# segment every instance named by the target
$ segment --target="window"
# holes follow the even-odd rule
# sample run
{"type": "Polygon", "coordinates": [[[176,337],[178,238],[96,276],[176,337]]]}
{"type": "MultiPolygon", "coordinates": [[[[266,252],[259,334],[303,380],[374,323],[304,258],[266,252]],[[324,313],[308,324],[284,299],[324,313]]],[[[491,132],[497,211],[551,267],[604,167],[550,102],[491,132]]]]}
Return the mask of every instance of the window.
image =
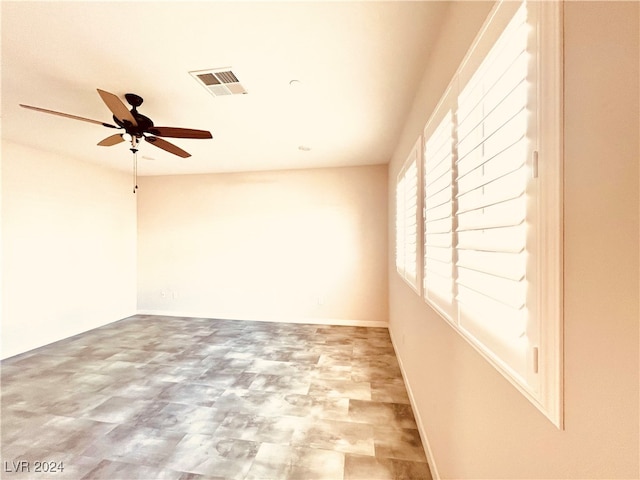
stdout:
{"type": "Polygon", "coordinates": [[[419,291],[418,274],[418,227],[419,223],[418,196],[419,177],[418,172],[420,161],[420,151],[421,141],[419,140],[415,145],[398,176],[396,191],[396,267],[398,272],[408,284],[417,291],[419,291]]]}
{"type": "Polygon", "coordinates": [[[453,269],[454,249],[454,226],[453,197],[454,193],[453,164],[453,119],[451,111],[447,109],[442,120],[438,124],[425,143],[424,156],[424,265],[423,290],[426,296],[450,321],[453,315],[454,295],[454,273],[453,269]]]}
{"type": "Polygon", "coordinates": [[[561,399],[562,226],[561,213],[562,158],[561,139],[561,41],[560,2],[516,2],[502,1],[495,7],[424,130],[423,183],[424,297],[456,330],[560,428],[562,424],[561,399]]]}

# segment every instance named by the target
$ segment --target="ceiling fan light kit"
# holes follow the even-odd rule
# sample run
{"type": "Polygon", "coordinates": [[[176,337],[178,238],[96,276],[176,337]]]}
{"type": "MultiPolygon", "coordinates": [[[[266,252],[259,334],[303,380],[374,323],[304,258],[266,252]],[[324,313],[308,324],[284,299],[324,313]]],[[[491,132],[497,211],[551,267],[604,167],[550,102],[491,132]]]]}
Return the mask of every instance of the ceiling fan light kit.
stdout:
{"type": "Polygon", "coordinates": [[[115,125],[87,118],[28,105],[20,104],[23,108],[91,123],[114,129],[123,129],[125,133],[116,133],[98,142],[98,146],[112,146],[126,141],[130,143],[133,156],[134,194],[136,190],[138,142],[142,139],[157,147],[182,158],[186,158],[190,156],[188,152],[159,137],[198,139],[211,139],[212,135],[209,131],[174,127],[156,127],[152,120],[138,112],[137,108],[143,103],[143,98],[138,95],[131,93],[125,94],[125,98],[132,108],[128,109],[117,95],[97,88],[99,95],[112,114],[115,125]]]}

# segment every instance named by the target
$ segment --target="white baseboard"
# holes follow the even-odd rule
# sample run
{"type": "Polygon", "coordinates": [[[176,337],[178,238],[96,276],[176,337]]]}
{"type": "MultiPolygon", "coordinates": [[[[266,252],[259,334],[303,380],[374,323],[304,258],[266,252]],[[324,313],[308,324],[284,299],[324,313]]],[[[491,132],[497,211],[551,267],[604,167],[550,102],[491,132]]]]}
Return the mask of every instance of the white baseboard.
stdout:
{"type": "Polygon", "coordinates": [[[398,353],[397,345],[394,339],[392,328],[389,328],[389,332],[393,346],[407,391],[420,436],[425,450],[425,452],[433,480],[440,480],[440,476],[438,471],[433,453],[430,446],[426,432],[425,432],[419,410],[417,408],[415,399],[403,365],[401,357],[398,353]]]}
{"type": "Polygon", "coordinates": [[[169,311],[157,310],[150,310],[140,309],[137,313],[141,315],[148,315],[178,317],[211,318],[230,320],[241,320],[282,323],[305,324],[331,325],[388,328],[388,322],[384,321],[369,320],[347,319],[319,318],[305,318],[269,317],[256,318],[256,317],[247,318],[243,317],[231,317],[227,315],[220,316],[208,314],[203,314],[203,312],[169,311]]]}

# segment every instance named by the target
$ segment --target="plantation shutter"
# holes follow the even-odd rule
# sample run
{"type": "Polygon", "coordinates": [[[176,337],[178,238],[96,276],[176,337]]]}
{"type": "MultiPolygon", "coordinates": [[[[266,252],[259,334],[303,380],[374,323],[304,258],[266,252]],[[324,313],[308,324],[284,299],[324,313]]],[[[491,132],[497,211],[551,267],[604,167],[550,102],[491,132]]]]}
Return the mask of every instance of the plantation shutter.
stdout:
{"type": "Polygon", "coordinates": [[[396,235],[396,252],[395,250],[396,267],[397,271],[404,277],[404,272],[405,252],[406,248],[405,243],[405,219],[404,215],[405,197],[405,193],[406,183],[403,177],[400,177],[396,186],[396,223],[395,227],[396,235]]]}
{"type": "Polygon", "coordinates": [[[396,196],[396,265],[399,273],[411,286],[417,289],[418,221],[418,169],[419,143],[412,151],[403,169],[400,173],[397,185],[396,196]]]}
{"type": "Polygon", "coordinates": [[[424,157],[424,284],[425,296],[451,320],[454,314],[454,259],[453,176],[453,120],[451,111],[447,111],[443,118],[425,142],[424,157]]]}
{"type": "Polygon", "coordinates": [[[423,184],[423,288],[425,300],[466,340],[557,426],[562,426],[562,186],[563,171],[562,140],[562,4],[557,2],[498,0],[424,128],[423,184]]]}
{"type": "Polygon", "coordinates": [[[509,364],[521,373],[525,367],[524,349],[528,315],[527,295],[529,284],[527,273],[527,189],[532,173],[527,161],[531,154],[529,108],[532,86],[528,80],[530,56],[527,51],[527,36],[526,9],[523,5],[518,11],[459,94],[457,113],[457,160],[455,164],[457,237],[456,288],[459,324],[501,357],[509,360],[509,364]]]}

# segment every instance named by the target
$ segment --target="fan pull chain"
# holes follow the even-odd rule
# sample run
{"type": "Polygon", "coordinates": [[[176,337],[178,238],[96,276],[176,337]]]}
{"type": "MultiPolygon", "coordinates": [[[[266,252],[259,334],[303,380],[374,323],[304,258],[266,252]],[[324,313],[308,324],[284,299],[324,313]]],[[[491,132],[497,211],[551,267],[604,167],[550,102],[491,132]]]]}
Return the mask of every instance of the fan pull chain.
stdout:
{"type": "Polygon", "coordinates": [[[133,152],[133,192],[135,195],[137,188],[138,190],[137,179],[137,151],[138,153],[137,145],[137,141],[136,137],[133,137],[131,141],[132,147],[130,150],[133,152]]]}
{"type": "Polygon", "coordinates": [[[138,190],[137,179],[137,151],[135,151],[133,155],[133,192],[135,195],[137,188],[138,190]]]}

